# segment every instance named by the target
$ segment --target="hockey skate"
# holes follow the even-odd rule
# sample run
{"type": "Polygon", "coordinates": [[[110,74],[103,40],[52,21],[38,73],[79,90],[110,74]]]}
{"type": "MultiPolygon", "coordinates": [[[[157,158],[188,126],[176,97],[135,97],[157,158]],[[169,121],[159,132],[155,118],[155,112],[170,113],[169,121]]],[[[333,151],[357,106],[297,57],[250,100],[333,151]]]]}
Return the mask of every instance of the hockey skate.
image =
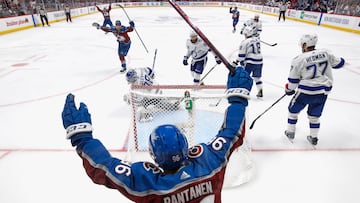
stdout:
{"type": "Polygon", "coordinates": [[[95,22],[91,24],[93,25],[91,26],[97,27],[95,28],[100,29],[100,24],[95,22]]]}
{"type": "Polygon", "coordinates": [[[317,145],[318,139],[317,137],[307,136],[307,140],[308,140],[310,144],[315,145],[313,146],[317,145]]]}
{"type": "Polygon", "coordinates": [[[120,73],[123,73],[127,70],[126,67],[122,67],[122,70],[121,68],[120,73]]]}
{"type": "Polygon", "coordinates": [[[294,142],[293,141],[295,137],[295,132],[291,132],[286,130],[285,132],[284,132],[286,136],[289,140],[290,142],[294,142]]]}
{"type": "Polygon", "coordinates": [[[258,98],[262,98],[263,96],[263,91],[264,90],[260,89],[257,94],[256,97],[258,98]]]}

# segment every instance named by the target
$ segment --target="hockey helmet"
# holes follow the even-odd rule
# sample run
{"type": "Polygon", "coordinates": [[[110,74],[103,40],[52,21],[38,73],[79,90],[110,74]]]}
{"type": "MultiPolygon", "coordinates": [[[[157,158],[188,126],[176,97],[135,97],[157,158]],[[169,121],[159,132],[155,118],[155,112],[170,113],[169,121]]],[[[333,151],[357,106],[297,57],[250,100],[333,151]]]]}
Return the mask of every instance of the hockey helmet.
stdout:
{"type": "Polygon", "coordinates": [[[134,69],[129,69],[126,74],[126,79],[128,83],[135,83],[138,78],[137,73],[134,69]]]}
{"type": "Polygon", "coordinates": [[[318,36],[315,34],[307,34],[303,35],[300,39],[299,44],[302,48],[305,43],[306,45],[306,47],[311,47],[316,46],[317,40],[318,40],[318,36]]]}
{"type": "Polygon", "coordinates": [[[196,32],[192,30],[191,29],[189,36],[191,37],[189,38],[196,37],[198,36],[196,32]]]}
{"type": "Polygon", "coordinates": [[[258,22],[259,20],[259,16],[260,15],[256,14],[255,13],[254,20],[258,22]]]}
{"type": "Polygon", "coordinates": [[[186,136],[183,134],[181,132],[176,126],[167,124],[169,125],[161,125],[156,128],[152,132],[149,137],[149,151],[151,156],[154,160],[162,169],[167,170],[176,170],[183,165],[184,161],[188,159],[188,144],[186,136]]]}
{"type": "Polygon", "coordinates": [[[115,23],[115,25],[120,25],[121,27],[121,21],[120,20],[116,20],[115,23]]]}

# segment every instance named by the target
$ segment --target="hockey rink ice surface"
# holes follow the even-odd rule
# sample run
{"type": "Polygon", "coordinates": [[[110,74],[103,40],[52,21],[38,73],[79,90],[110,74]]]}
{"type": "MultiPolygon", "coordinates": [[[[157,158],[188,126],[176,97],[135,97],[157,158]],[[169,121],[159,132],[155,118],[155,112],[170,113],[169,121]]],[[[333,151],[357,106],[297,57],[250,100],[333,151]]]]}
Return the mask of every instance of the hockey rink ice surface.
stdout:
{"type": "MultiPolygon", "coordinates": [[[[80,159],[65,136],[61,118],[61,114],[66,95],[71,92],[75,95],[76,102],[86,102],[91,114],[95,137],[100,139],[113,155],[121,158],[125,156],[121,150],[127,137],[130,121],[130,108],[122,99],[129,88],[124,76],[119,73],[120,65],[117,55],[117,42],[112,34],[105,34],[90,25],[94,22],[102,23],[103,16],[96,14],[73,19],[73,23],[60,22],[52,23],[50,27],[39,27],[0,36],[0,203],[39,203],[90,202],[125,203],[130,201],[116,191],[92,183],[85,173],[80,159]]],[[[289,202],[334,203],[360,203],[360,125],[359,121],[360,105],[360,35],[291,21],[278,22],[277,17],[259,14],[263,24],[262,41],[279,44],[273,47],[262,44],[262,51],[264,58],[263,77],[265,97],[261,100],[255,98],[257,90],[253,87],[247,113],[248,125],[260,114],[283,95],[292,58],[301,53],[298,42],[301,35],[308,33],[317,33],[319,37],[317,48],[328,48],[336,55],[344,58],[347,62],[345,68],[334,71],[334,86],[324,109],[318,143],[315,151],[305,139],[309,132],[306,109],[300,114],[294,143],[290,143],[284,135],[287,119],[287,107],[291,97],[286,97],[257,120],[252,130],[247,129],[247,137],[252,147],[251,156],[254,162],[253,177],[249,182],[238,187],[224,190],[223,202],[244,202],[249,203],[268,202],[285,203],[289,202]]],[[[145,46],[141,42],[135,32],[130,34],[133,43],[127,58],[129,67],[152,66],[155,48],[158,50],[155,65],[156,80],[160,84],[192,84],[189,68],[182,65],[182,60],[185,53],[185,43],[191,29],[172,7],[158,8],[126,8],[127,13],[135,21],[136,29],[145,46]]],[[[229,61],[233,61],[242,37],[238,31],[232,34],[232,23],[228,8],[187,8],[183,9],[208,38],[229,61]]],[[[205,78],[205,84],[226,84],[228,70],[220,64],[205,78]]],[[[112,9],[111,14],[113,22],[118,19],[128,26],[128,20],[121,9],[112,9]]],[[[241,10],[239,29],[244,21],[254,16],[254,13],[241,10]]],[[[211,52],[204,74],[216,63],[211,52]]]]}

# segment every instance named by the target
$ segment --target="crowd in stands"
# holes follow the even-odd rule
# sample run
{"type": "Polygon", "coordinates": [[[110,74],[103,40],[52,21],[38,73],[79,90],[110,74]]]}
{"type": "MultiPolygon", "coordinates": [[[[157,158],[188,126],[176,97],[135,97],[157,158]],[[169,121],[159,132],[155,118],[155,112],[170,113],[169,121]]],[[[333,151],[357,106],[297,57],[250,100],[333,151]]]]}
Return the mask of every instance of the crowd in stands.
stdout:
{"type": "MultiPolygon", "coordinates": [[[[237,2],[254,4],[272,6],[276,6],[282,1],[289,3],[289,8],[293,9],[327,13],[332,13],[344,15],[356,16],[360,16],[360,0],[229,0],[229,2],[237,2]]],[[[45,6],[46,11],[50,11],[63,10],[65,4],[69,4],[71,8],[75,8],[88,6],[93,5],[96,3],[109,3],[111,0],[102,0],[98,1],[94,0],[59,0],[0,0],[0,17],[7,17],[31,14],[37,13],[37,11],[41,6],[45,6]]],[[[131,0],[116,0],[115,2],[127,2],[131,0]]],[[[137,2],[141,2],[145,0],[133,0],[137,2]]],[[[200,1],[198,0],[185,0],[188,1],[200,1]]],[[[210,1],[219,1],[217,0],[207,0],[210,1]]],[[[153,0],[158,1],[160,0],[153,0]]]]}

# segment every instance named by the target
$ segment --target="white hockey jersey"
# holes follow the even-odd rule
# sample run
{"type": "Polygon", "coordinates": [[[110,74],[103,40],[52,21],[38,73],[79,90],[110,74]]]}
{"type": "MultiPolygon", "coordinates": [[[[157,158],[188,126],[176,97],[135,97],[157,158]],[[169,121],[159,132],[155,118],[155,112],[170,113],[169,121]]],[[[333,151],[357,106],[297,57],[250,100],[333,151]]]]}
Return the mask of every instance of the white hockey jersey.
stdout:
{"type": "Polygon", "coordinates": [[[294,90],[298,87],[298,91],[303,93],[312,95],[317,94],[329,94],[332,88],[333,81],[332,68],[337,69],[343,67],[345,62],[343,58],[339,58],[333,55],[329,50],[323,49],[319,49],[312,51],[303,53],[299,55],[292,60],[291,68],[288,79],[288,88],[294,90]]]}
{"type": "Polygon", "coordinates": [[[154,84],[154,74],[152,70],[150,68],[146,67],[141,67],[143,68],[135,68],[134,70],[136,71],[137,75],[136,79],[134,83],[131,84],[133,85],[139,85],[150,86],[154,84]]]}
{"type": "Polygon", "coordinates": [[[263,62],[263,57],[261,51],[260,41],[259,38],[255,37],[251,37],[243,40],[240,45],[237,59],[240,63],[244,65],[244,66],[249,63],[252,64],[262,64],[263,62]]]}
{"type": "Polygon", "coordinates": [[[194,62],[202,60],[205,58],[210,50],[208,46],[206,44],[202,39],[198,37],[196,42],[194,43],[193,44],[189,38],[186,43],[187,51],[188,52],[184,55],[189,58],[191,55],[193,62],[194,62]]]}
{"type": "Polygon", "coordinates": [[[241,31],[243,31],[246,26],[252,26],[256,27],[256,31],[257,30],[255,34],[254,35],[254,36],[259,37],[262,31],[262,22],[259,20],[257,23],[253,18],[251,19],[250,19],[245,22],[241,31]]]}

